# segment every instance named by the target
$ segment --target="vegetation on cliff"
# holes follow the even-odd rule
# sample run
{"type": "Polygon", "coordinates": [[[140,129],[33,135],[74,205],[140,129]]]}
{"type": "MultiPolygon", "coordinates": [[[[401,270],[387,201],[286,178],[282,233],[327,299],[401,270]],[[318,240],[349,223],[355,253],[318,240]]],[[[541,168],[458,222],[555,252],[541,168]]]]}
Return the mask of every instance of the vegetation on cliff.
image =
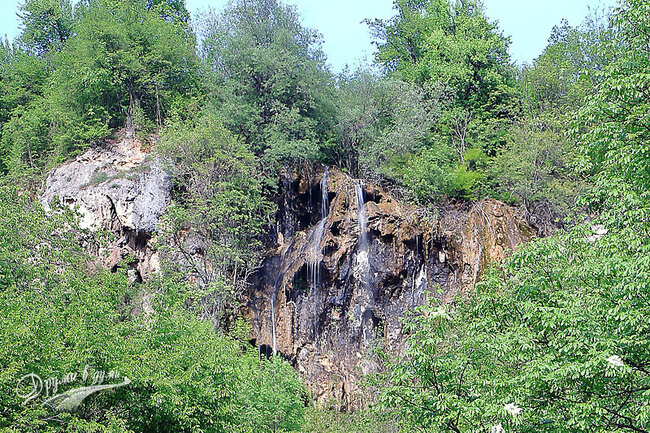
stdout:
{"type": "Polygon", "coordinates": [[[309,394],[288,362],[259,356],[238,313],[240,299],[262,257],[263,239],[276,208],[279,170],[306,162],[336,165],[355,176],[383,184],[401,198],[426,207],[493,196],[519,206],[546,239],[533,242],[487,275],[468,298],[416,310],[405,324],[410,345],[403,357],[386,356],[386,373],[373,379],[380,398],[372,411],[349,416],[338,430],[459,432],[548,431],[650,431],[650,349],[648,315],[650,140],[649,130],[650,1],[624,0],[610,16],[593,15],[577,28],[564,22],[554,28],[546,48],[530,65],[514,66],[508,54],[509,41],[476,0],[394,0],[396,15],[390,20],[367,20],[377,44],[375,69],[332,73],[321,48],[322,36],[302,24],[296,9],[277,0],[232,0],[222,12],[208,11],[192,21],[183,0],[26,0],[20,7],[22,35],[0,44],[0,326],[0,431],[325,431],[334,431],[332,413],[304,411],[309,394]],[[163,272],[146,284],[129,281],[125,262],[111,272],[98,267],[86,251],[97,251],[110,233],[82,231],[68,209],[46,213],[35,198],[46,171],[116,133],[152,141],[175,184],[172,203],[160,224],[156,247],[163,251],[163,272]],[[119,370],[132,384],[86,400],[81,410],[54,416],[28,394],[21,377],[33,371],[45,378],[83,370],[88,363],[98,371],[119,370]],[[199,249],[186,249],[189,228],[202,239],[199,249]]]}
{"type": "Polygon", "coordinates": [[[589,74],[596,88],[583,99],[571,128],[575,138],[581,145],[576,160],[581,170],[590,171],[594,183],[580,201],[594,218],[563,233],[529,244],[489,275],[466,300],[459,300],[454,307],[436,306],[425,308],[408,321],[411,349],[404,359],[392,364],[384,381],[383,405],[397,412],[405,425],[428,431],[628,431],[645,432],[650,428],[650,356],[648,299],[650,252],[648,214],[648,97],[648,28],[648,2],[636,1],[626,3],[614,16],[612,31],[617,33],[616,41],[622,49],[608,65],[589,74]]]}

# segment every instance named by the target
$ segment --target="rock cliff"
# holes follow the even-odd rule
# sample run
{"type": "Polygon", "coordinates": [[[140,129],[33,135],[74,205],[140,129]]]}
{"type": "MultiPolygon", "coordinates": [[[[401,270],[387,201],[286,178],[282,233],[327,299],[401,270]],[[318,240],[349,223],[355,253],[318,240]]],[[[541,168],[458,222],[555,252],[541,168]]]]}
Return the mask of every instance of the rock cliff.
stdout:
{"type": "Polygon", "coordinates": [[[55,203],[77,209],[81,216],[80,227],[94,231],[104,228],[115,235],[115,240],[104,250],[95,252],[108,268],[114,268],[128,255],[135,259],[129,274],[133,280],[143,280],[159,270],[158,257],[149,246],[160,216],[164,213],[170,201],[172,185],[170,178],[161,168],[159,163],[144,150],[141,142],[136,139],[125,138],[104,142],[90,149],[76,158],[52,170],[47,177],[41,200],[47,210],[55,203]]]}
{"type": "Polygon", "coordinates": [[[379,368],[372,356],[373,347],[381,346],[398,353],[404,346],[400,320],[410,310],[434,297],[447,301],[472,287],[488,264],[505,256],[508,250],[531,238],[533,231],[513,209],[495,200],[484,200],[466,208],[447,209],[442,215],[435,217],[415,208],[400,204],[380,188],[351,178],[337,169],[320,168],[285,172],[275,233],[265,260],[250,291],[247,312],[253,325],[251,339],[266,354],[278,353],[290,360],[305,378],[316,399],[323,404],[333,399],[349,409],[363,404],[359,378],[379,368]]]}
{"type": "MultiPolygon", "coordinates": [[[[285,169],[277,198],[278,210],[274,228],[266,240],[267,250],[263,263],[251,282],[244,312],[252,324],[251,342],[267,355],[278,354],[290,360],[303,376],[318,402],[338,401],[344,408],[353,409],[364,402],[359,378],[379,368],[371,352],[377,345],[395,352],[401,351],[404,344],[400,320],[414,307],[425,304],[432,296],[447,302],[472,287],[489,263],[502,259],[512,249],[533,236],[533,231],[514,209],[492,199],[448,208],[437,215],[399,203],[380,187],[351,178],[336,168],[304,167],[299,169],[285,169]]],[[[105,250],[95,251],[107,267],[114,268],[128,255],[134,258],[129,271],[134,281],[145,280],[159,269],[158,256],[150,246],[160,217],[170,203],[172,183],[157,161],[146,152],[139,141],[127,138],[103,143],[49,173],[41,200],[47,208],[56,203],[78,209],[82,227],[95,231],[103,227],[116,237],[105,250]]]]}

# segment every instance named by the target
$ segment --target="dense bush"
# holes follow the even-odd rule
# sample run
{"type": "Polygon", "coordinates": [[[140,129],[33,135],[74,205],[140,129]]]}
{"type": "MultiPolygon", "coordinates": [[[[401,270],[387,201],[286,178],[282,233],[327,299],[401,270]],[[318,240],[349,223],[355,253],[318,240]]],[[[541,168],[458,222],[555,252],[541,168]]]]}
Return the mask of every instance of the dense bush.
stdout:
{"type": "Polygon", "coordinates": [[[405,426],[426,431],[609,432],[644,432],[650,425],[650,354],[649,293],[650,241],[647,146],[650,140],[646,127],[647,99],[632,97],[647,90],[648,4],[647,0],[633,0],[624,4],[613,18],[628,50],[598,74],[598,85],[578,114],[574,129],[575,139],[581,142],[582,168],[590,170],[597,182],[581,200],[596,217],[591,222],[526,246],[489,275],[466,300],[459,299],[453,306],[426,307],[407,321],[410,347],[404,358],[392,364],[384,380],[383,405],[397,415],[405,426]]]}
{"type": "Polygon", "coordinates": [[[318,160],[320,145],[331,136],[335,112],[331,86],[332,78],[325,64],[325,56],[321,49],[322,38],[315,30],[303,27],[295,8],[275,0],[237,1],[230,2],[221,13],[210,11],[199,18],[199,34],[201,38],[200,54],[211,74],[212,104],[221,114],[225,125],[249,144],[258,155],[263,155],[268,162],[318,160]]]}
{"type": "Polygon", "coordinates": [[[292,430],[301,425],[305,390],[290,366],[278,359],[272,361],[260,360],[256,350],[248,345],[245,328],[228,336],[215,333],[209,321],[200,321],[184,308],[186,286],[170,279],[160,279],[144,287],[131,286],[122,272],[113,274],[99,268],[81,251],[77,237],[88,235],[75,229],[74,221],[66,214],[45,214],[42,208],[11,188],[1,187],[0,192],[0,311],[3,319],[0,325],[0,400],[0,431],[102,431],[125,432],[265,431],[292,430]],[[89,397],[77,411],[57,413],[41,405],[43,398],[36,398],[23,405],[16,392],[20,377],[33,372],[44,379],[82,371],[87,364],[95,371],[117,371],[132,381],[129,385],[89,397]],[[151,307],[142,309],[143,302],[149,302],[151,307]]]}
{"type": "Polygon", "coordinates": [[[235,310],[248,284],[250,275],[261,259],[262,245],[259,239],[269,223],[274,206],[264,193],[265,178],[261,169],[261,162],[250,149],[251,145],[238,141],[222,124],[214,113],[205,111],[194,119],[172,124],[165,131],[156,150],[175,183],[174,199],[161,222],[161,250],[165,269],[191,276],[202,290],[196,295],[197,301],[207,297],[212,319],[218,321],[229,311],[235,310]],[[194,253],[198,241],[202,247],[202,254],[198,255],[194,253]]]}
{"type": "Polygon", "coordinates": [[[408,322],[410,349],[404,359],[392,366],[384,394],[384,405],[395,409],[406,425],[426,427],[425,431],[487,431],[501,425],[507,430],[526,432],[593,431],[639,431],[650,424],[650,399],[648,395],[650,347],[647,302],[649,252],[647,239],[629,232],[610,232],[601,238],[589,229],[578,228],[569,233],[534,243],[516,254],[500,269],[491,273],[466,302],[461,300],[452,308],[441,306],[426,308],[408,322]]]}

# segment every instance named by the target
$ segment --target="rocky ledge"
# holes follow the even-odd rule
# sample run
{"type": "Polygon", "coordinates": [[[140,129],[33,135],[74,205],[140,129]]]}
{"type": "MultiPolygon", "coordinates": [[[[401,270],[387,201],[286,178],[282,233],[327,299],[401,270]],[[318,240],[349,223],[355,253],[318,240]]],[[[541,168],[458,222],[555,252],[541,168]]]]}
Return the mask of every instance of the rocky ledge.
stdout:
{"type": "Polygon", "coordinates": [[[80,224],[82,228],[94,231],[104,228],[116,236],[110,245],[94,253],[103,260],[108,268],[115,268],[127,257],[133,257],[129,274],[133,280],[145,280],[159,269],[158,257],[149,245],[157,227],[159,217],[164,213],[170,201],[172,185],[171,179],[162,169],[158,161],[145,151],[141,142],[137,139],[126,138],[115,140],[109,140],[90,149],[76,158],[52,170],[47,177],[41,201],[47,209],[56,204],[76,209],[80,214],[80,224]]]}
{"type": "MultiPolygon", "coordinates": [[[[471,289],[488,265],[505,257],[508,252],[534,236],[534,231],[513,208],[494,200],[447,207],[436,215],[400,203],[380,187],[354,179],[335,168],[304,167],[299,169],[285,169],[277,198],[278,210],[274,227],[267,239],[267,253],[250,286],[243,312],[252,324],[251,341],[266,355],[278,354],[291,361],[305,379],[317,401],[323,404],[334,401],[344,409],[353,409],[363,404],[365,396],[360,387],[362,375],[379,370],[371,351],[378,346],[397,354],[404,348],[401,320],[409,311],[436,296],[444,303],[471,289]]],[[[105,228],[115,236],[108,246],[93,252],[109,268],[115,269],[127,257],[131,257],[129,273],[134,281],[144,281],[159,270],[158,255],[151,247],[159,219],[170,203],[172,182],[155,158],[146,152],[139,141],[127,138],[105,142],[49,172],[41,200],[48,209],[56,203],[79,210],[82,227],[94,231],[105,228]]]]}
{"type": "Polygon", "coordinates": [[[323,167],[285,172],[275,232],[265,260],[250,291],[247,312],[252,324],[251,341],[265,354],[279,354],[290,360],[305,378],[316,400],[323,404],[333,401],[347,409],[353,409],[363,404],[364,393],[360,389],[360,376],[379,369],[371,350],[379,346],[394,352],[402,351],[404,344],[400,321],[407,312],[435,297],[447,302],[473,286],[488,264],[504,258],[508,252],[533,236],[533,230],[513,208],[495,200],[485,200],[463,207],[449,208],[436,217],[419,209],[401,204],[379,187],[356,180],[336,169],[323,167]]]}

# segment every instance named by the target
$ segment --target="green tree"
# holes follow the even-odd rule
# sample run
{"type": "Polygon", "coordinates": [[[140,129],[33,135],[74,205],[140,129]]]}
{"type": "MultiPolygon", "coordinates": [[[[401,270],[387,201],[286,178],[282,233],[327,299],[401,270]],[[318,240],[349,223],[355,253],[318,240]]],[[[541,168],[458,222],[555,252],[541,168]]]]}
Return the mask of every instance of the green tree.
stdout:
{"type": "Polygon", "coordinates": [[[648,0],[631,0],[624,2],[613,17],[622,38],[617,60],[597,73],[597,86],[579,112],[574,131],[580,140],[584,167],[594,174],[596,183],[584,202],[591,206],[590,222],[526,246],[498,268],[493,270],[468,298],[448,306],[426,307],[408,321],[409,347],[405,357],[390,366],[382,402],[408,426],[425,431],[620,432],[646,432],[650,427],[650,351],[648,315],[650,248],[648,177],[650,160],[647,121],[648,99],[644,96],[650,86],[646,77],[650,28],[648,0]]]}
{"type": "Polygon", "coordinates": [[[427,308],[408,321],[409,349],[404,358],[391,367],[383,397],[385,407],[395,409],[405,424],[434,432],[494,431],[500,424],[507,432],[646,431],[650,423],[650,410],[648,362],[650,358],[646,299],[648,295],[647,269],[649,253],[647,240],[643,236],[611,232],[602,237],[583,227],[530,245],[514,255],[501,270],[491,273],[466,301],[459,300],[453,308],[427,308]]]}
{"type": "Polygon", "coordinates": [[[650,125],[646,114],[650,108],[647,97],[650,93],[650,81],[647,73],[650,62],[648,55],[648,47],[650,43],[650,22],[647,15],[650,6],[647,1],[632,0],[624,2],[613,19],[621,39],[621,56],[601,71],[592,72],[598,85],[578,112],[577,120],[574,125],[574,132],[580,135],[582,155],[580,167],[585,171],[594,175],[596,185],[588,202],[594,210],[605,209],[621,209],[621,214],[613,222],[620,225],[629,225],[639,221],[647,222],[649,213],[650,157],[648,149],[650,125]]]}
{"type": "Polygon", "coordinates": [[[438,200],[443,189],[452,197],[471,199],[481,193],[486,178],[484,156],[467,162],[464,156],[484,154],[492,157],[506,142],[507,131],[520,113],[520,104],[515,83],[514,67],[510,63],[508,52],[509,39],[503,36],[495,23],[488,19],[480,2],[472,0],[453,1],[447,0],[395,0],[396,16],[388,20],[367,21],[375,37],[378,48],[376,60],[388,74],[418,85],[430,101],[443,101],[438,117],[430,126],[431,131],[430,148],[427,155],[414,154],[411,163],[404,159],[412,194],[427,202],[438,200]],[[457,164],[443,167],[431,163],[444,161],[447,148],[455,149],[457,164]],[[412,167],[418,161],[424,163],[432,170],[430,174],[412,167]],[[431,191],[436,197],[425,197],[426,191],[431,191]],[[442,170],[451,174],[443,176],[436,174],[442,170]],[[477,168],[476,161],[480,162],[481,168],[477,168]]]}
{"type": "Polygon", "coordinates": [[[152,10],[158,13],[158,15],[166,21],[170,21],[173,22],[183,30],[188,30],[190,19],[190,14],[185,5],[185,0],[145,0],[145,10],[152,10]]]}
{"type": "Polygon", "coordinates": [[[214,113],[205,113],[192,122],[185,122],[168,126],[157,148],[176,185],[176,194],[163,222],[162,243],[168,247],[168,266],[191,274],[202,290],[197,300],[207,297],[212,318],[216,321],[223,319],[223,313],[236,308],[251,276],[251,272],[258,266],[262,247],[259,238],[270,219],[273,206],[264,193],[262,173],[259,160],[252,152],[249,145],[237,141],[221,124],[214,113]]]}
{"type": "Polygon", "coordinates": [[[573,165],[578,155],[574,139],[567,134],[568,127],[550,115],[546,115],[541,118],[524,116],[509,130],[505,146],[499,150],[495,158],[491,161],[487,171],[492,190],[499,198],[516,205],[521,205],[526,212],[528,221],[534,225],[542,235],[547,235],[553,232],[555,228],[563,226],[563,219],[572,212],[576,205],[576,199],[584,191],[589,181],[575,172],[573,165]]]}
{"type": "Polygon", "coordinates": [[[18,16],[21,20],[21,34],[19,40],[26,50],[39,57],[44,57],[54,52],[62,50],[65,46],[67,41],[74,35],[74,19],[73,8],[70,0],[26,0],[19,8],[18,16]]]}
{"type": "Polygon", "coordinates": [[[392,169],[398,174],[402,183],[407,187],[408,195],[417,202],[424,204],[439,204],[450,190],[451,175],[450,174],[453,169],[454,155],[450,147],[438,146],[397,159],[392,169]]]}
{"type": "Polygon", "coordinates": [[[338,141],[329,148],[329,155],[335,163],[348,169],[351,173],[370,178],[380,176],[394,180],[398,177],[394,172],[393,167],[398,157],[420,151],[425,148],[431,138],[431,126],[438,118],[443,104],[441,95],[437,100],[432,100],[418,87],[410,83],[394,78],[380,78],[367,71],[361,70],[348,77],[344,76],[339,79],[337,131],[338,141]]]}
{"type": "Polygon", "coordinates": [[[77,141],[88,142],[106,134],[109,129],[125,126],[130,133],[156,125],[160,127],[166,117],[177,110],[182,109],[187,100],[197,96],[199,84],[195,60],[193,35],[160,17],[156,8],[148,9],[140,1],[122,2],[97,1],[89,4],[83,11],[77,27],[77,35],[70,43],[70,47],[59,56],[54,78],[51,99],[54,111],[55,121],[61,124],[62,133],[60,139],[64,143],[77,141]]]}
{"type": "Polygon", "coordinates": [[[605,69],[613,60],[616,55],[615,31],[607,15],[603,18],[602,12],[597,11],[585,19],[581,25],[572,28],[565,20],[553,29],[548,45],[540,56],[535,59],[531,65],[524,65],[517,83],[523,102],[523,114],[505,135],[505,145],[499,149],[488,170],[490,187],[497,196],[515,204],[521,204],[528,214],[528,220],[537,227],[540,233],[548,234],[561,225],[564,217],[571,213],[577,197],[589,182],[588,176],[580,175],[573,169],[578,152],[577,139],[569,134],[569,122],[599,79],[594,73],[605,69]]]}
{"type": "Polygon", "coordinates": [[[26,166],[35,167],[42,159],[43,153],[50,149],[50,142],[48,138],[49,126],[43,96],[51,71],[45,61],[27,53],[17,45],[7,41],[0,46],[0,173],[4,173],[10,169],[16,170],[20,167],[26,166]]]}
{"type": "Polygon", "coordinates": [[[38,173],[40,169],[46,165],[52,149],[52,141],[49,135],[51,131],[51,122],[46,101],[41,96],[25,106],[21,106],[15,109],[14,114],[8,122],[3,125],[0,158],[8,171],[19,177],[26,176],[30,173],[38,173]]]}
{"type": "MultiPolygon", "coordinates": [[[[281,359],[263,361],[247,340],[248,330],[239,321],[231,336],[215,333],[210,321],[200,321],[184,307],[191,292],[188,285],[176,278],[159,277],[147,285],[131,285],[122,269],[114,274],[102,269],[81,248],[79,238],[100,242],[78,229],[71,212],[46,213],[41,206],[13,187],[0,186],[0,315],[0,432],[176,432],[201,431],[232,432],[268,431],[272,429],[294,429],[301,424],[305,390],[293,369],[281,359]],[[131,380],[130,385],[86,399],[76,412],[50,412],[38,398],[25,403],[15,392],[20,378],[29,373],[37,374],[44,379],[82,372],[87,364],[95,371],[117,371],[131,380]]],[[[77,383],[59,386],[59,393],[88,384],[79,377],[77,383]]]]}
{"type": "Polygon", "coordinates": [[[556,117],[581,105],[584,98],[593,88],[595,76],[585,73],[601,71],[614,60],[617,53],[616,31],[610,22],[610,17],[597,10],[586,18],[581,25],[572,28],[565,19],[553,29],[546,47],[540,56],[535,59],[531,65],[523,65],[518,84],[520,88],[527,114],[538,115],[548,110],[558,110],[551,115],[556,117]]]}
{"type": "MultiPolygon", "coordinates": [[[[421,85],[442,83],[450,87],[456,95],[456,106],[465,113],[463,117],[470,116],[479,121],[492,117],[505,118],[512,115],[512,105],[514,77],[508,54],[509,39],[502,35],[495,24],[489,21],[480,2],[469,0],[453,2],[446,0],[421,0],[417,1],[397,0],[393,3],[398,15],[389,20],[376,20],[368,22],[377,40],[378,51],[375,59],[390,73],[397,73],[404,79],[421,85]]],[[[452,112],[449,120],[457,120],[460,116],[452,112]]]]}
{"type": "Polygon", "coordinates": [[[80,3],[76,9],[74,32],[60,38],[52,36],[51,32],[60,32],[49,20],[58,16],[52,9],[55,2],[61,10],[68,11],[69,5],[48,0],[31,0],[23,7],[31,12],[23,14],[23,32],[20,44],[3,44],[0,66],[0,123],[2,130],[0,153],[0,169],[17,172],[27,169],[37,172],[52,161],[61,161],[93,142],[108,135],[115,128],[126,127],[128,134],[160,127],[171,114],[187,115],[201,98],[201,80],[198,74],[198,58],[194,51],[194,37],[189,29],[184,3],[176,1],[150,2],[135,0],[124,2],[102,0],[80,3]]]}
{"type": "Polygon", "coordinates": [[[329,137],[332,131],[335,112],[330,89],[331,78],[325,64],[325,56],[320,48],[321,38],[315,31],[302,26],[294,6],[284,6],[276,0],[232,1],[220,15],[212,11],[201,17],[200,33],[202,42],[200,53],[215,76],[214,106],[218,108],[227,127],[251,145],[257,154],[265,154],[269,160],[301,160],[318,158],[319,145],[329,137]]]}

